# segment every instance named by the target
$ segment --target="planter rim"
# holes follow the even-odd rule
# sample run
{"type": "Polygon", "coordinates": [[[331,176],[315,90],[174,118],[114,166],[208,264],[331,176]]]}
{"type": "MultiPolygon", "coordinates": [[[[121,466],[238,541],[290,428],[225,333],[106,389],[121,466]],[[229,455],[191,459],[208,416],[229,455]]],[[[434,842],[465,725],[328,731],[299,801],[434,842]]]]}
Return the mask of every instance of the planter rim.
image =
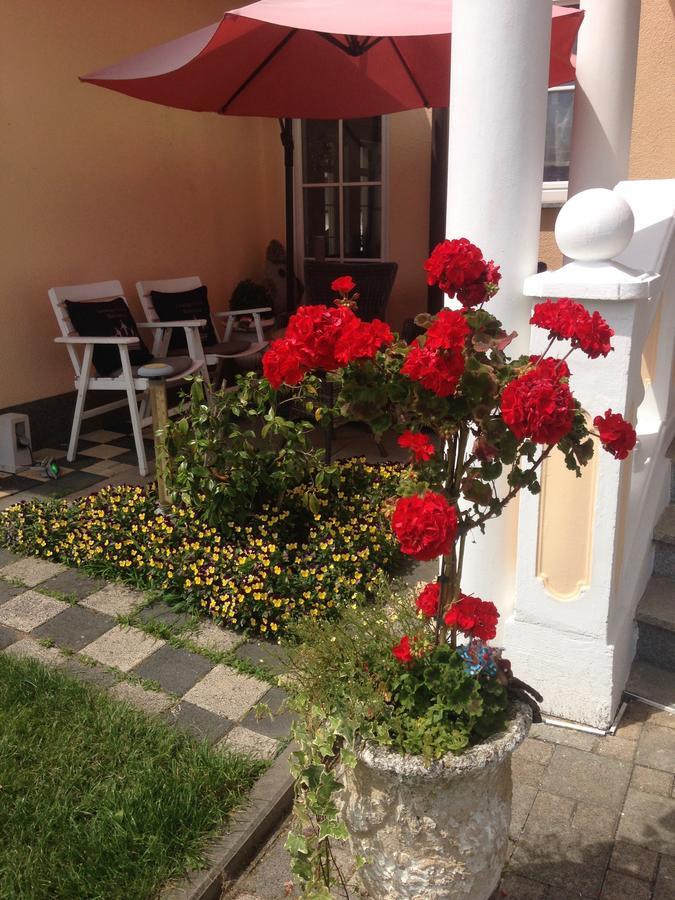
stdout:
{"type": "Polygon", "coordinates": [[[457,755],[450,752],[440,759],[429,764],[419,755],[400,754],[386,747],[370,743],[363,743],[355,749],[358,760],[372,769],[408,778],[413,777],[428,779],[442,778],[451,779],[479,774],[490,768],[496,767],[518,747],[528,734],[532,721],[532,712],[529,706],[516,700],[511,706],[511,712],[506,729],[493,735],[484,741],[457,755]]]}

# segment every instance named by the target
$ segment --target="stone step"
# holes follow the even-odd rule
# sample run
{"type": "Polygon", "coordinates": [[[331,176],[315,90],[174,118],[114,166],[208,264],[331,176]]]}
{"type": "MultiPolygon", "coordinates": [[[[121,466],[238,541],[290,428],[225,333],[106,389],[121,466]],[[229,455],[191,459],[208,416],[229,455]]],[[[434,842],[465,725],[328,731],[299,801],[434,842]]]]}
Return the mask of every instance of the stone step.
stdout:
{"type": "Polygon", "coordinates": [[[646,703],[665,708],[675,713],[675,673],[636,659],[633,664],[627,685],[625,689],[625,693],[646,703]]]}
{"type": "Polygon", "coordinates": [[[638,607],[636,617],[638,624],[638,641],[636,659],[671,670],[675,672],[675,581],[668,577],[655,575],[650,580],[638,607]]]}
{"type": "Polygon", "coordinates": [[[654,570],[655,574],[675,579],[675,504],[670,504],[664,511],[659,520],[654,531],[655,551],[654,570]]]}

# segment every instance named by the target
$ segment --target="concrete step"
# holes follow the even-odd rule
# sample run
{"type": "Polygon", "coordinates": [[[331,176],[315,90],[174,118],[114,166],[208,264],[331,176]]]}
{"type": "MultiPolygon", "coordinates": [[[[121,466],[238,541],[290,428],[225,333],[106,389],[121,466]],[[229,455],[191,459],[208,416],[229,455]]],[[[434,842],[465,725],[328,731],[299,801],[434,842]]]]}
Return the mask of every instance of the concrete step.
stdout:
{"type": "Polygon", "coordinates": [[[675,713],[675,672],[669,671],[642,661],[636,660],[633,664],[627,685],[624,693],[652,705],[663,708],[675,713]]]}
{"type": "Polygon", "coordinates": [[[664,511],[654,531],[655,550],[654,573],[675,579],[675,504],[670,504],[664,511]]]}
{"type": "Polygon", "coordinates": [[[638,626],[638,641],[636,659],[671,670],[675,672],[675,581],[668,577],[655,575],[650,580],[638,607],[636,615],[638,626]]]}

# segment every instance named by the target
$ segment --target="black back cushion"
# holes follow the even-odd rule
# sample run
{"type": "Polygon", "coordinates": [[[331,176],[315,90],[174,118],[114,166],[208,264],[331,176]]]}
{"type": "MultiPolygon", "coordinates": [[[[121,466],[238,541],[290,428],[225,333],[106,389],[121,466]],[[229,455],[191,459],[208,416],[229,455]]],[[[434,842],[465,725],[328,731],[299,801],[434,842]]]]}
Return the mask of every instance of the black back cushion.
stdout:
{"type": "MultiPolygon", "coordinates": [[[[206,285],[201,286],[191,290],[176,292],[163,292],[151,290],[151,299],[160,321],[174,321],[198,319],[206,319],[206,325],[200,327],[200,337],[204,347],[213,346],[219,342],[212,324],[206,285]]],[[[184,350],[187,344],[184,329],[173,329],[168,351],[184,350]]]]}
{"type": "MultiPolygon", "coordinates": [[[[132,366],[141,366],[150,361],[152,357],[142,340],[124,299],[120,297],[112,300],[79,302],[66,300],[65,305],[73,326],[81,337],[107,337],[111,336],[134,337],[138,339],[138,346],[129,344],[130,358],[132,366]]],[[[119,348],[113,345],[94,345],[93,363],[100,376],[108,376],[118,371],[122,367],[119,348]]]]}

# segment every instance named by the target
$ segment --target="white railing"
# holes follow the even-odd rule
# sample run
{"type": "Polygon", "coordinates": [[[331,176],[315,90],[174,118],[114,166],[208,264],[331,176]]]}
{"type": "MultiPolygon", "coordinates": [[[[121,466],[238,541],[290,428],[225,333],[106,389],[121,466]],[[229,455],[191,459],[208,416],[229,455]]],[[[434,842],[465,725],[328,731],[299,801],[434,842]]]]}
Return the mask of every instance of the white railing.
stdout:
{"type": "MultiPolygon", "coordinates": [[[[504,643],[517,672],[544,693],[544,707],[550,714],[602,728],[610,725],[628,676],[635,649],[634,613],[652,569],[652,530],[668,499],[669,463],[665,455],[675,430],[675,404],[672,377],[675,330],[675,226],[675,180],[620,183],[614,191],[587,191],[573,197],[560,213],[555,233],[562,251],[572,260],[560,269],[526,278],[525,294],[532,297],[570,297],[601,313],[615,330],[614,350],[606,359],[590,360],[578,352],[569,357],[572,389],[591,417],[610,408],[635,423],[639,442],[634,455],[620,464],[597,446],[594,459],[579,480],[565,468],[561,457],[550,457],[542,474],[542,494],[520,499],[515,609],[504,628],[504,643]]],[[[543,352],[547,335],[533,328],[530,352],[543,352]]]]}

